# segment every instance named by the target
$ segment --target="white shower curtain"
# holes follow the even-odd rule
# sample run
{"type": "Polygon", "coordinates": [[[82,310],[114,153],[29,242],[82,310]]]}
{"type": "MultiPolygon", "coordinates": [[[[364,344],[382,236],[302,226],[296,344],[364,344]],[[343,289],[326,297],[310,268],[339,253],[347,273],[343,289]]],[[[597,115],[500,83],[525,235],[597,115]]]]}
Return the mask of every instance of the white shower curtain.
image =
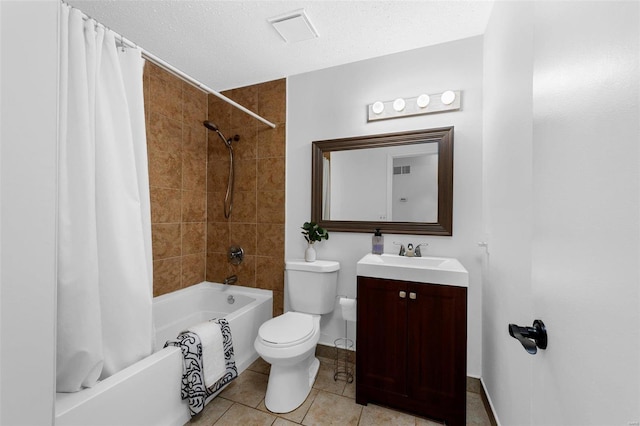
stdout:
{"type": "Polygon", "coordinates": [[[57,392],[74,392],[94,385],[99,379],[107,377],[150,354],[153,348],[151,236],[149,194],[142,80],[143,60],[139,49],[127,48],[124,52],[117,47],[113,33],[92,21],[83,19],[83,15],[77,10],[61,3],[60,24],[61,41],[59,141],[57,362],[57,392]]]}

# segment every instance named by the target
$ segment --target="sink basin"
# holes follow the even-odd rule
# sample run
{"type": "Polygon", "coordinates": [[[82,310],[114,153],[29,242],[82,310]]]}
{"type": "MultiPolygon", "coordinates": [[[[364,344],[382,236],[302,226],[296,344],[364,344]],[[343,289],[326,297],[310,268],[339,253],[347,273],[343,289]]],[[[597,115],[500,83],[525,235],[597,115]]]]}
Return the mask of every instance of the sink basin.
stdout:
{"type": "Polygon", "coordinates": [[[468,287],[468,272],[457,259],[441,257],[408,257],[391,254],[376,255],[368,254],[357,262],[357,275],[362,276],[426,283],[468,287]]]}

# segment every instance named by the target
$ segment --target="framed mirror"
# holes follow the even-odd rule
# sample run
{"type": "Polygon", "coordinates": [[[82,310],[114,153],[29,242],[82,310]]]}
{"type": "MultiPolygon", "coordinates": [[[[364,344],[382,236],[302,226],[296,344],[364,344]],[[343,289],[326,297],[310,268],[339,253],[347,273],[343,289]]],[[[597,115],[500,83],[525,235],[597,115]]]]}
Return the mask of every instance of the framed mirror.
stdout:
{"type": "Polygon", "coordinates": [[[453,127],[442,128],[319,141],[312,142],[312,191],[311,220],[330,231],[358,232],[373,233],[377,227],[386,233],[451,236],[452,232],[453,186],[453,127]]]}

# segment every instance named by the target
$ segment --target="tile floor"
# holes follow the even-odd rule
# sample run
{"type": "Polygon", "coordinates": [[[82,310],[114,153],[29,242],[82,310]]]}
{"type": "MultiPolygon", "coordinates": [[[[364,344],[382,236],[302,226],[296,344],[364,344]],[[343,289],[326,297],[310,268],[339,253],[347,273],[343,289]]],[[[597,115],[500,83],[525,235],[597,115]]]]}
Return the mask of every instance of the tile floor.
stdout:
{"type": "MultiPolygon", "coordinates": [[[[257,360],[234,381],[217,397],[207,405],[203,411],[189,422],[187,426],[262,425],[284,426],[300,424],[309,426],[314,425],[393,425],[432,426],[440,424],[413,415],[370,404],[363,406],[355,403],[355,383],[333,380],[334,360],[318,357],[321,363],[320,369],[312,390],[304,404],[292,412],[283,414],[276,414],[268,411],[264,404],[270,366],[261,359],[257,360]]],[[[474,392],[467,392],[467,425],[490,426],[490,422],[479,394],[474,392]]]]}

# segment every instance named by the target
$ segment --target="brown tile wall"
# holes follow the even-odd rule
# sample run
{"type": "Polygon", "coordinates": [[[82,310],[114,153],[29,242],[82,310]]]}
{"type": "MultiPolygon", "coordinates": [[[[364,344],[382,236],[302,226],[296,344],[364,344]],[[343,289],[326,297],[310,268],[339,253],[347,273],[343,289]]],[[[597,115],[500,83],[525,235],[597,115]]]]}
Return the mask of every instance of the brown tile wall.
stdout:
{"type": "Polygon", "coordinates": [[[153,250],[154,296],[163,294],[201,282],[205,279],[206,261],[206,202],[207,134],[201,122],[207,118],[207,94],[147,61],[144,72],[144,88],[150,187],[153,250]]]}
{"type": "Polygon", "coordinates": [[[171,292],[203,281],[221,282],[229,275],[238,274],[238,285],[274,290],[274,315],[282,313],[284,284],[284,215],[286,84],[284,79],[227,91],[225,95],[277,124],[274,130],[214,96],[203,92],[151,63],[146,63],[144,73],[144,89],[151,203],[154,275],[154,296],[171,292]],[[234,143],[236,177],[233,213],[228,221],[223,214],[223,201],[227,183],[229,160],[227,149],[215,133],[206,131],[201,122],[207,118],[215,122],[228,138],[238,133],[240,141],[234,143]],[[241,245],[245,251],[245,260],[239,267],[227,263],[226,252],[230,245],[241,245]]]}
{"type": "Polygon", "coordinates": [[[227,138],[239,135],[241,140],[233,143],[236,175],[233,212],[228,220],[224,218],[223,205],[229,170],[229,155],[226,146],[214,132],[208,133],[207,214],[207,250],[206,277],[208,281],[222,282],[227,275],[238,274],[238,285],[274,290],[274,316],[283,312],[284,275],[285,161],[286,80],[282,79],[227,91],[223,94],[278,125],[275,130],[210,94],[208,98],[209,119],[215,123],[227,138]],[[226,252],[230,245],[239,245],[245,250],[245,260],[241,265],[235,266],[227,263],[226,252]]]}

